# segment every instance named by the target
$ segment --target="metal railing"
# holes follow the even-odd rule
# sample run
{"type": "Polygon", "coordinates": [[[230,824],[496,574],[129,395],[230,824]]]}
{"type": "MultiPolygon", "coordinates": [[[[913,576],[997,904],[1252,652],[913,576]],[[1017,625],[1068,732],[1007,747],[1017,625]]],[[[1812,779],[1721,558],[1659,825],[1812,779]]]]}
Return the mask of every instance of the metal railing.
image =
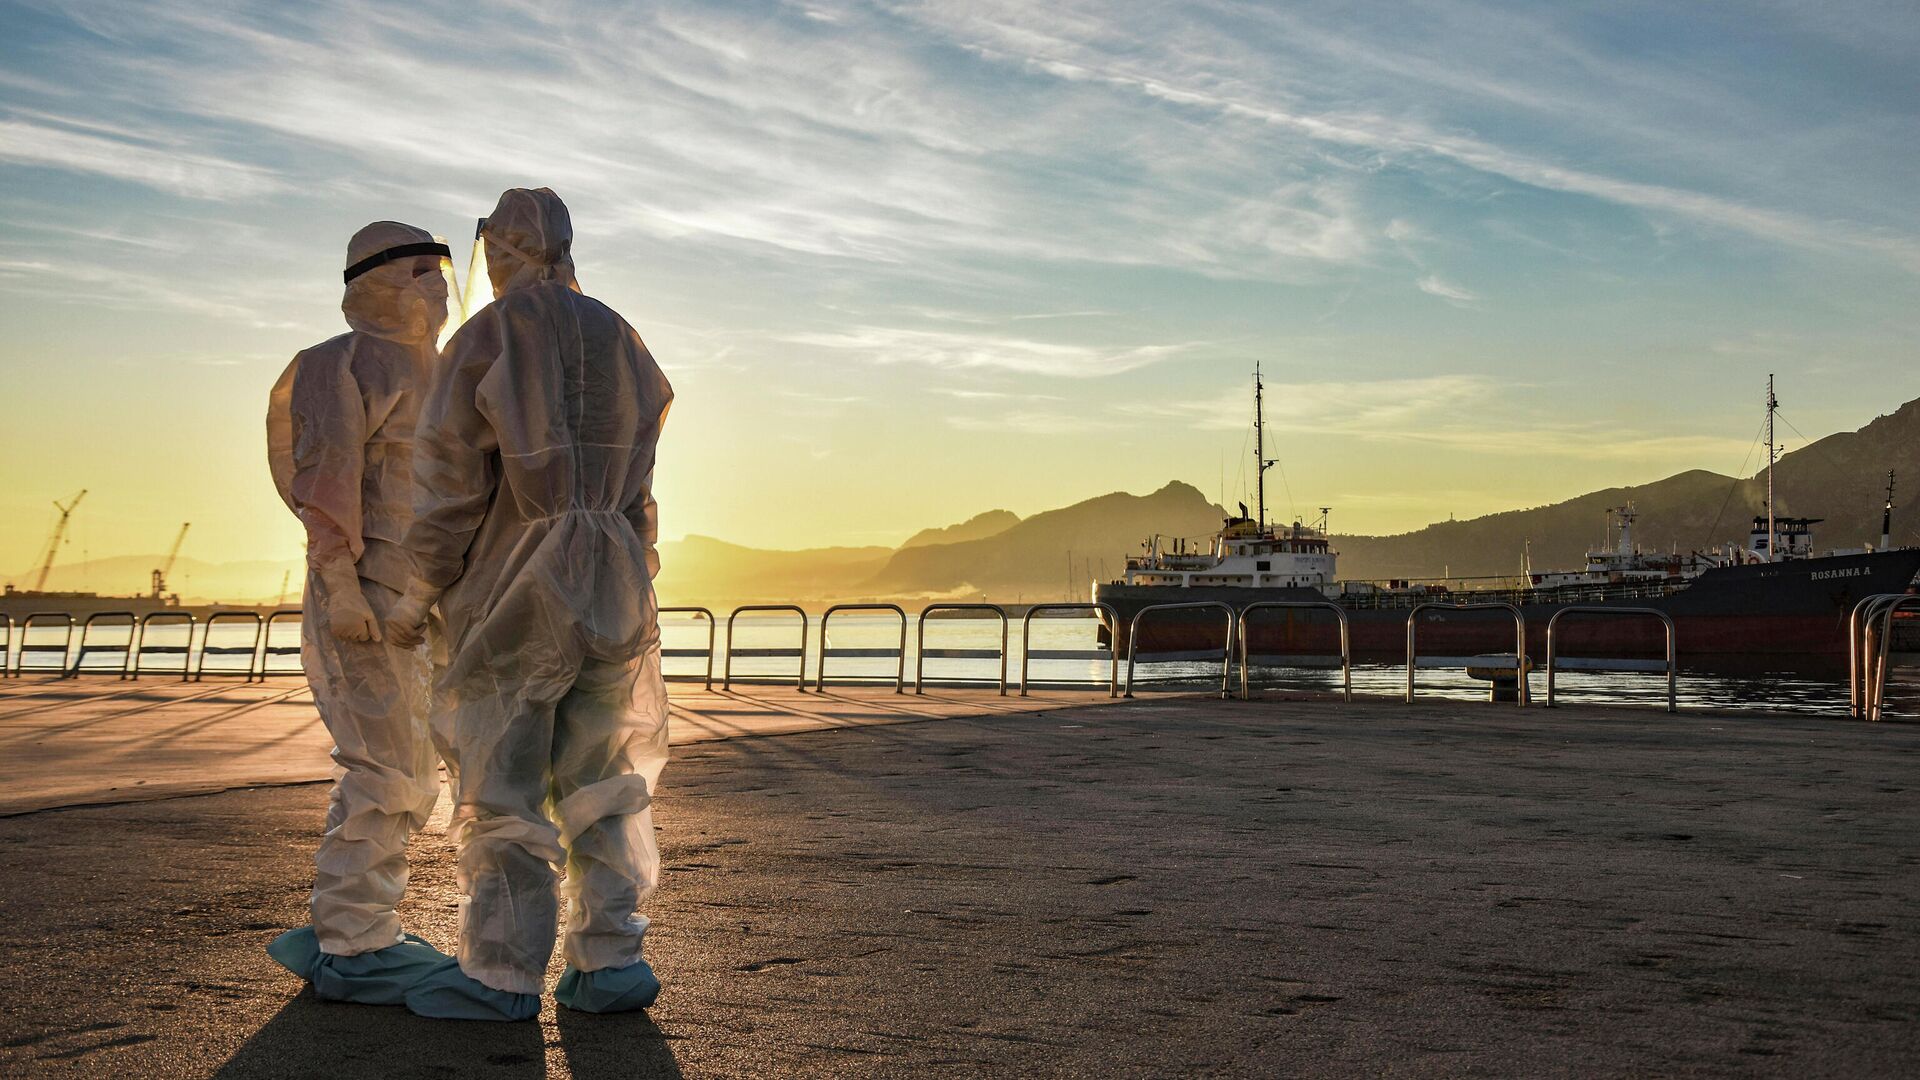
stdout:
{"type": "Polygon", "coordinates": [[[707,644],[705,649],[673,648],[661,648],[660,653],[663,660],[667,658],[705,658],[705,670],[703,676],[667,674],[663,670],[662,680],[669,682],[703,681],[705,689],[711,690],[716,639],[716,620],[708,608],[696,606],[658,608],[657,615],[680,614],[704,617],[707,624],[707,644]]]}
{"type": "Polygon", "coordinates": [[[189,680],[190,662],[198,621],[192,613],[183,611],[158,611],[147,613],[141,620],[135,646],[129,657],[126,677],[136,682],[143,672],[144,656],[151,655],[180,655],[179,673],[182,682],[189,680]],[[147,640],[148,629],[158,620],[175,620],[184,619],[186,624],[186,643],[181,645],[150,645],[147,640]]]}
{"type": "MultiPolygon", "coordinates": [[[[1032,626],[1035,614],[1043,611],[1062,612],[1090,612],[1105,616],[1113,641],[1117,642],[1119,615],[1111,605],[1096,602],[1092,603],[1044,603],[1030,606],[1022,618],[1022,648],[1019,673],[1020,697],[1026,697],[1030,686],[1029,660],[1107,660],[1109,665],[1109,677],[1106,683],[1110,697],[1117,696],[1119,691],[1119,659],[1117,646],[1112,644],[1104,649],[1054,649],[1036,650],[1032,648],[1032,626]]],[[[1073,679],[1044,680],[1045,685],[1064,687],[1091,687],[1101,685],[1097,680],[1073,679]]]]}
{"type": "Polygon", "coordinates": [[[215,669],[215,675],[241,675],[247,681],[253,681],[265,622],[257,612],[217,611],[209,615],[204,625],[201,647],[195,661],[192,681],[203,681],[207,656],[247,656],[247,665],[243,670],[215,669]],[[222,623],[251,623],[254,630],[253,641],[247,646],[216,646],[212,644],[216,630],[222,623]]]}
{"type": "Polygon", "coordinates": [[[0,680],[14,677],[11,662],[15,636],[15,624],[10,614],[0,612],[0,629],[4,630],[5,635],[4,640],[0,642],[0,680]]]}
{"type": "Polygon", "coordinates": [[[744,675],[736,679],[733,674],[733,664],[736,657],[757,658],[795,658],[798,662],[794,678],[796,689],[804,693],[806,689],[805,655],[810,629],[806,612],[799,605],[749,605],[735,608],[729,615],[726,634],[726,658],[723,671],[723,690],[730,689],[735,680],[745,684],[783,684],[787,679],[775,676],[744,675]],[[778,612],[796,614],[800,621],[800,644],[798,648],[753,648],[736,650],[734,646],[734,629],[736,617],[749,612],[778,612]]]}
{"type": "Polygon", "coordinates": [[[1911,594],[1905,593],[1881,593],[1870,595],[1859,601],[1850,612],[1848,624],[1848,661],[1849,669],[1850,715],[1856,718],[1865,718],[1868,714],[1867,698],[1869,689],[1874,680],[1875,662],[1868,649],[1867,635],[1873,621],[1881,611],[1911,594]]]}
{"type": "Polygon", "coordinates": [[[1515,624],[1516,648],[1513,660],[1518,685],[1517,702],[1523,709],[1529,702],[1525,618],[1519,607],[1509,603],[1461,604],[1425,602],[1409,609],[1406,626],[1407,644],[1407,681],[1405,700],[1409,704],[1415,700],[1417,667],[1465,666],[1491,669],[1505,666],[1504,657],[1496,655],[1469,657],[1439,657],[1419,658],[1417,648],[1417,627],[1419,614],[1428,609],[1455,612],[1483,610],[1505,611],[1511,615],[1515,624]]]}
{"type": "Polygon", "coordinates": [[[1133,698],[1136,664],[1144,654],[1149,663],[1192,661],[1210,661],[1216,658],[1214,650],[1141,652],[1139,646],[1141,623],[1148,615],[1180,610],[1219,610],[1226,616],[1225,635],[1217,657],[1222,666],[1220,695],[1223,699],[1230,698],[1237,613],[1231,605],[1218,601],[1197,601],[1166,604],[1149,605],[1137,611],[1129,626],[1127,674],[1124,697],[1133,698]]]}
{"type": "Polygon", "coordinates": [[[260,633],[260,647],[253,679],[264,683],[270,675],[297,675],[303,672],[303,664],[292,671],[270,671],[272,657],[292,655],[297,657],[302,655],[302,638],[304,634],[304,617],[302,608],[276,610],[267,615],[260,633]],[[291,645],[274,643],[274,628],[289,621],[302,622],[301,632],[291,645]]]}
{"type": "Polygon", "coordinates": [[[1677,712],[1677,631],[1673,619],[1665,612],[1655,608],[1576,605],[1559,609],[1549,619],[1546,637],[1546,708],[1555,708],[1556,670],[1559,665],[1576,670],[1598,672],[1665,672],[1667,685],[1667,712],[1677,712]],[[1581,616],[1599,616],[1604,615],[1652,617],[1662,622],[1665,632],[1665,661],[1638,660],[1623,658],[1579,658],[1572,665],[1561,661],[1556,652],[1556,627],[1568,615],[1581,616]]]}
{"type": "MultiPolygon", "coordinates": [[[[879,658],[892,659],[896,661],[895,693],[904,692],[904,677],[908,616],[900,606],[885,603],[833,604],[822,614],[820,622],[820,642],[815,683],[816,691],[823,690],[828,680],[827,661],[830,656],[853,658],[879,658]],[[828,628],[831,617],[837,612],[891,612],[899,618],[898,646],[891,649],[859,648],[836,648],[829,645],[828,628]]],[[[875,677],[850,676],[842,678],[839,682],[867,686],[881,680],[875,677]]]]}
{"type": "MultiPolygon", "coordinates": [[[[998,605],[981,603],[930,604],[919,613],[917,624],[915,694],[922,694],[926,684],[924,674],[925,660],[930,656],[937,659],[999,659],[998,694],[1005,696],[1007,683],[1009,620],[1004,608],[998,605]],[[988,611],[997,617],[1000,625],[1000,646],[998,650],[940,648],[929,650],[925,645],[928,616],[937,611],[988,611]]],[[[967,678],[936,680],[936,685],[971,686],[986,684],[992,680],[967,678]]]]}
{"type": "Polygon", "coordinates": [[[1330,667],[1336,665],[1341,669],[1343,699],[1352,703],[1352,663],[1348,615],[1340,605],[1331,601],[1261,601],[1240,608],[1237,622],[1242,700],[1250,700],[1250,668],[1257,663],[1267,667],[1330,667]],[[1249,616],[1261,610],[1330,610],[1337,618],[1340,651],[1337,657],[1321,657],[1310,654],[1251,654],[1252,637],[1249,616]],[[1332,661],[1319,664],[1303,663],[1311,660],[1332,661]]]}
{"type": "Polygon", "coordinates": [[[1894,620],[1901,611],[1913,607],[1920,607],[1920,595],[1903,595],[1899,598],[1876,609],[1881,622],[1877,660],[1874,665],[1873,678],[1866,704],[1865,718],[1871,721],[1878,721],[1883,718],[1886,686],[1890,662],[1894,620]]]}
{"type": "Polygon", "coordinates": [[[16,677],[28,672],[39,673],[56,673],[66,678],[67,658],[72,646],[76,622],[70,614],[61,612],[38,612],[29,614],[21,623],[13,670],[16,677]],[[36,625],[45,625],[56,621],[65,628],[64,638],[58,645],[47,643],[34,643],[29,636],[36,625]],[[29,668],[28,656],[57,654],[57,662],[51,666],[41,665],[29,668]]]}
{"type": "Polygon", "coordinates": [[[80,630],[78,650],[66,672],[66,678],[76,678],[84,673],[114,674],[124,679],[126,675],[126,666],[132,654],[138,629],[138,620],[131,611],[103,611],[89,613],[80,630]],[[124,626],[126,633],[125,643],[96,643],[93,639],[94,626],[104,620],[112,620],[114,626],[124,626]],[[120,664],[113,668],[89,670],[85,667],[87,656],[101,653],[120,653],[120,664]]]}

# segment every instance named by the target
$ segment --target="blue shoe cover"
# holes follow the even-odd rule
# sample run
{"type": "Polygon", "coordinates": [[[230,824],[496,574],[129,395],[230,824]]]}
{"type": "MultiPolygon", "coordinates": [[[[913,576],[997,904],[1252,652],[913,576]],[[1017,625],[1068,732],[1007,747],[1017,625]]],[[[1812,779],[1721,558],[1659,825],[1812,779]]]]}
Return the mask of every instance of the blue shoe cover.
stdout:
{"type": "Polygon", "coordinates": [[[429,1018],[502,1021],[522,1021],[536,1018],[541,1008],[538,995],[505,992],[488,987],[464,973],[455,959],[449,958],[418,981],[405,995],[405,1005],[415,1014],[429,1018]]]}
{"type": "Polygon", "coordinates": [[[270,957],[304,980],[312,981],[314,969],[322,954],[318,944],[316,932],[310,925],[285,932],[268,944],[266,951],[270,957]]]}
{"type": "Polygon", "coordinates": [[[662,987],[659,979],[643,959],[627,966],[583,972],[570,965],[566,967],[555,991],[555,1000],[571,1009],[594,1013],[614,1013],[641,1010],[653,1005],[662,987]]]}
{"type": "Polygon", "coordinates": [[[351,956],[329,955],[320,950],[314,930],[307,927],[287,932],[270,943],[267,951],[276,961],[312,983],[317,996],[323,1000],[375,1005],[401,1005],[408,989],[448,958],[421,938],[409,934],[404,941],[385,948],[351,956]]]}

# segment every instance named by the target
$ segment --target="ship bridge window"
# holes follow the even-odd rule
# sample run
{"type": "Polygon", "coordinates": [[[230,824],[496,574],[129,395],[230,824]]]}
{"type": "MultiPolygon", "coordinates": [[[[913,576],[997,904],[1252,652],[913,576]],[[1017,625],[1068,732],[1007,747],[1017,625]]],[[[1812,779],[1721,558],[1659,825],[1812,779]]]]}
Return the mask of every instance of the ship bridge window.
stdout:
{"type": "Polygon", "coordinates": [[[1271,560],[1258,560],[1256,563],[1256,570],[1263,572],[1270,571],[1271,567],[1271,560]]]}

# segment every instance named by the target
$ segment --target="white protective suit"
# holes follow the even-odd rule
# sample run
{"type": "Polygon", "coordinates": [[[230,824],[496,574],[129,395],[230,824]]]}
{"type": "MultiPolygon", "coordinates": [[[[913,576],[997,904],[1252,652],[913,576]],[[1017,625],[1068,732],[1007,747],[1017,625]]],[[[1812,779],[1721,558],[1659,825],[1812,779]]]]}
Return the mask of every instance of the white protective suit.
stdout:
{"type": "Polygon", "coordinates": [[[656,884],[659,860],[649,805],[667,757],[667,700],[661,672],[655,595],[657,512],[651,492],[656,446],[673,390],[638,335],[616,312],[579,292],[570,256],[571,224],[565,206],[550,190],[513,189],[483,226],[496,301],[473,315],[451,340],[421,414],[415,450],[415,518],[406,540],[417,576],[405,599],[415,617],[436,599],[445,625],[448,662],[435,681],[432,725],[455,782],[460,887],[465,897],[459,935],[459,969],[493,991],[539,995],[557,928],[556,864],[564,860],[571,913],[563,954],[582,973],[639,962],[647,922],[635,909],[656,884]]]}
{"type": "Polygon", "coordinates": [[[430,233],[396,222],[377,222],[357,232],[347,248],[348,277],[342,309],[352,330],[297,354],[271,391],[267,421],[269,461],[277,488],[306,529],[308,573],[303,606],[302,659],[322,719],[334,741],[335,782],[317,855],[311,919],[323,954],[352,956],[391,946],[403,940],[396,908],[408,880],[408,837],[427,822],[440,785],[426,716],[427,660],[423,650],[392,647],[379,641],[378,622],[402,596],[411,568],[402,543],[411,514],[413,432],[421,395],[436,357],[434,340],[446,316],[447,291],[430,233]],[[416,274],[424,255],[435,255],[435,272],[416,274]]]}

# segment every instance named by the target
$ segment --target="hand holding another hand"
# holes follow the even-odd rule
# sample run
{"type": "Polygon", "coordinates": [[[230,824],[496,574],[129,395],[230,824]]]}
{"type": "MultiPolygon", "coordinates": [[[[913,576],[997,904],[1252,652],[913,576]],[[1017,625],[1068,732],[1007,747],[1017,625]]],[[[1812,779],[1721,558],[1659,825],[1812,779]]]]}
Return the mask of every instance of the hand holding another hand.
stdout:
{"type": "Polygon", "coordinates": [[[411,587],[390,612],[385,623],[388,644],[400,648],[414,648],[421,644],[424,639],[426,620],[434,599],[422,593],[417,587],[411,587]]]}

